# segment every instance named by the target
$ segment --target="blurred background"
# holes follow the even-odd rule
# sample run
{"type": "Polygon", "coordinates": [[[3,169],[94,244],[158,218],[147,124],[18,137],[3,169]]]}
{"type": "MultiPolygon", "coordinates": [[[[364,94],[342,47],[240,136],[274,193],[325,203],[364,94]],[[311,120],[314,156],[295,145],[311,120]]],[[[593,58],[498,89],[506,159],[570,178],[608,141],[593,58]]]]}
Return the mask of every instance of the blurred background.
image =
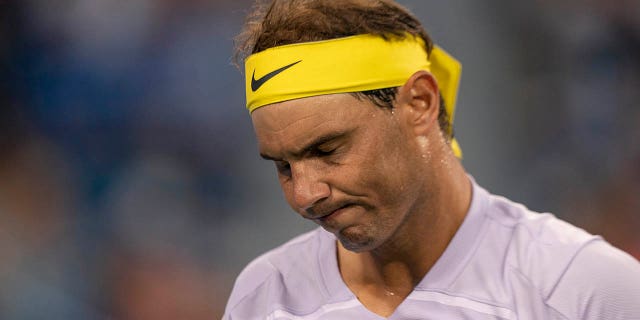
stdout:
{"type": "MultiPolygon", "coordinates": [[[[231,64],[233,39],[251,5],[249,0],[62,0],[0,0],[0,319],[215,319],[221,316],[235,277],[253,257],[314,226],[292,213],[282,197],[272,164],[259,159],[248,113],[244,107],[243,75],[231,64]]],[[[489,0],[411,1],[400,1],[417,15],[435,40],[464,63],[455,127],[465,155],[464,165],[480,184],[491,191],[527,204],[531,209],[553,213],[598,235],[640,258],[640,59],[640,4],[635,0],[489,0]]]]}

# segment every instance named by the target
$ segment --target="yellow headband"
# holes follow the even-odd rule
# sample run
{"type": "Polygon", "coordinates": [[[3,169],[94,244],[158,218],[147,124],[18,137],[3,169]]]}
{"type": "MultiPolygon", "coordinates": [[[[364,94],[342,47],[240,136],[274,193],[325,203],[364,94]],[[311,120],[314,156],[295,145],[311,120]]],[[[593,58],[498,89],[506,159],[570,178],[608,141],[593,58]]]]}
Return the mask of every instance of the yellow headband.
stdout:
{"type": "MultiPolygon", "coordinates": [[[[322,41],[299,43],[271,48],[249,56],[245,63],[247,109],[251,112],[260,107],[274,103],[306,97],[338,93],[356,92],[401,86],[418,70],[424,70],[432,73],[438,82],[450,120],[450,127],[452,127],[461,69],[460,63],[440,48],[435,45],[428,59],[423,39],[408,34],[405,38],[386,40],[376,35],[364,34],[360,35],[322,41]]],[[[457,142],[454,138],[451,145],[457,157],[461,157],[461,151],[457,142]]]]}

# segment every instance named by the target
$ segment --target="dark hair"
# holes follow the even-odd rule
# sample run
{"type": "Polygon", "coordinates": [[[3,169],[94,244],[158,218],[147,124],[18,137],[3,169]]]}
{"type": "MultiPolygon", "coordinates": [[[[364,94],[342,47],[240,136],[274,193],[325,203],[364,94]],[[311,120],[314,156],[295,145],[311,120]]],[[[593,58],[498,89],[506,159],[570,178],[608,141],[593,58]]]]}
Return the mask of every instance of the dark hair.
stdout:
{"type": "MultiPolygon", "coordinates": [[[[235,59],[238,64],[250,55],[273,47],[296,43],[325,40],[363,34],[375,34],[387,39],[406,37],[407,33],[422,38],[426,45],[427,54],[430,54],[433,44],[430,38],[418,20],[406,9],[393,1],[383,0],[277,0],[265,1],[257,0],[245,23],[243,30],[236,38],[236,46],[235,59]]],[[[397,87],[351,93],[359,99],[368,99],[377,106],[391,109],[397,93],[397,87]]],[[[440,96],[439,123],[441,131],[450,139],[449,119],[441,94],[440,96]]]]}

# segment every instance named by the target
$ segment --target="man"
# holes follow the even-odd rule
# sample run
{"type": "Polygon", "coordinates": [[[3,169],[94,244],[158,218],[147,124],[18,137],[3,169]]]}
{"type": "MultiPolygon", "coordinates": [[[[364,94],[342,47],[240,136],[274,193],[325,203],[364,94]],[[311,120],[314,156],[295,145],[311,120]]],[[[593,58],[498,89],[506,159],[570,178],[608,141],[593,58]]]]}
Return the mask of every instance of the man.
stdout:
{"type": "Polygon", "coordinates": [[[240,37],[240,50],[245,53],[247,101],[262,157],[275,163],[283,192],[292,209],[321,226],[255,259],[238,277],[223,319],[640,319],[640,263],[602,240],[547,214],[538,214],[506,199],[489,194],[469,177],[456,156],[461,154],[451,132],[460,65],[433,43],[417,20],[408,11],[391,1],[373,0],[275,1],[257,6],[240,37]]]}

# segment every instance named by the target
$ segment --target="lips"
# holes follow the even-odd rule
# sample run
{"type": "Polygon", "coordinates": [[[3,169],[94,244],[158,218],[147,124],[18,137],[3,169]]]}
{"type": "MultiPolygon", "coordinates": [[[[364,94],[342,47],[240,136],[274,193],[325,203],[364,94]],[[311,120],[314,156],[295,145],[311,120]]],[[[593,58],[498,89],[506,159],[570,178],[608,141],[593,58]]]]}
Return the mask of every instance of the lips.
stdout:
{"type": "Polygon", "coordinates": [[[314,219],[319,220],[323,222],[334,219],[342,213],[349,207],[351,206],[350,204],[346,204],[332,210],[324,211],[328,213],[326,213],[314,219]]]}

